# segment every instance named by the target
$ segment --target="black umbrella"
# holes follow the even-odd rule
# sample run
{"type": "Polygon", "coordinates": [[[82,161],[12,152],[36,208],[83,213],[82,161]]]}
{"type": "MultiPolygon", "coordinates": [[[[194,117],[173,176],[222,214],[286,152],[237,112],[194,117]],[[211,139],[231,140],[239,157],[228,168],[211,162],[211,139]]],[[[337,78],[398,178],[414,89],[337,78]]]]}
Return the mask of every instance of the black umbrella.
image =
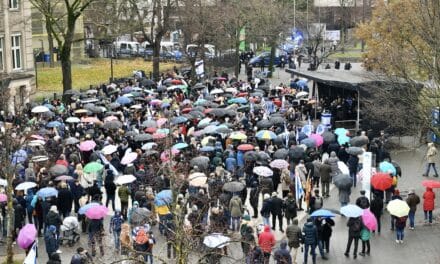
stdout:
{"type": "Polygon", "coordinates": [[[143,134],[138,134],[134,136],[134,141],[138,142],[142,142],[146,141],[153,140],[153,136],[150,134],[145,133],[143,134]]]}
{"type": "Polygon", "coordinates": [[[208,114],[219,117],[222,117],[226,115],[227,111],[224,109],[219,108],[215,108],[211,110],[208,114]]]}
{"type": "Polygon", "coordinates": [[[352,138],[351,138],[349,142],[351,146],[358,147],[360,147],[368,144],[369,142],[369,141],[368,137],[364,136],[357,136],[352,138]]]}
{"type": "Polygon", "coordinates": [[[268,121],[270,120],[264,119],[257,122],[257,127],[260,128],[268,128],[272,126],[273,125],[272,122],[268,121]]]}
{"type": "Polygon", "coordinates": [[[200,83],[195,84],[192,88],[195,89],[203,89],[208,88],[206,86],[200,83]]]}
{"type": "Polygon", "coordinates": [[[56,164],[49,169],[49,174],[50,172],[51,176],[57,176],[64,175],[68,173],[68,168],[66,166],[58,164],[56,164]]]}
{"type": "Polygon", "coordinates": [[[314,140],[310,138],[307,138],[303,139],[300,143],[305,145],[309,148],[312,148],[316,146],[316,144],[314,140]]]}
{"type": "Polygon", "coordinates": [[[80,142],[77,138],[73,137],[70,137],[66,139],[65,142],[66,145],[74,145],[80,142]]]}
{"type": "Polygon", "coordinates": [[[104,123],[103,128],[109,130],[114,130],[122,128],[122,126],[123,126],[121,122],[116,120],[112,120],[114,121],[109,121],[104,123]]]}
{"type": "Polygon", "coordinates": [[[147,223],[151,215],[151,210],[150,212],[147,208],[139,207],[135,209],[134,209],[131,214],[130,223],[131,224],[134,226],[143,225],[141,224],[147,223]]]}
{"type": "Polygon", "coordinates": [[[244,155],[244,159],[247,161],[256,161],[258,158],[258,156],[256,152],[254,151],[247,151],[244,155]]]}
{"type": "Polygon", "coordinates": [[[275,117],[270,117],[269,120],[272,124],[277,125],[283,125],[285,122],[286,121],[285,118],[278,116],[273,116],[275,117]]]}
{"type": "Polygon", "coordinates": [[[139,134],[133,131],[129,131],[125,133],[125,137],[134,137],[138,135],[139,134]]]}
{"type": "Polygon", "coordinates": [[[107,106],[111,109],[115,109],[121,106],[119,103],[115,102],[111,103],[107,106]]]}
{"type": "Polygon", "coordinates": [[[149,79],[143,79],[140,81],[140,85],[144,87],[148,87],[155,86],[155,82],[149,79]]]}
{"type": "Polygon", "coordinates": [[[283,148],[282,149],[278,149],[273,155],[274,159],[285,159],[288,155],[289,151],[287,149],[283,148]]]}
{"type": "Polygon", "coordinates": [[[350,147],[347,149],[347,153],[353,155],[359,155],[363,153],[363,149],[360,147],[350,147]]]}
{"type": "Polygon", "coordinates": [[[142,127],[151,128],[157,128],[157,124],[156,121],[152,120],[148,120],[144,121],[141,125],[142,127]]]}
{"type": "Polygon", "coordinates": [[[345,174],[340,174],[334,177],[333,182],[337,188],[338,187],[340,189],[349,189],[351,188],[353,184],[353,180],[349,175],[345,174]]]}
{"type": "Polygon", "coordinates": [[[298,146],[294,146],[296,147],[291,148],[289,151],[288,155],[293,159],[298,159],[303,157],[304,155],[304,149],[298,146]]]}
{"type": "Polygon", "coordinates": [[[329,131],[325,131],[322,135],[324,142],[327,143],[335,142],[336,140],[336,135],[329,131]]]}
{"type": "Polygon", "coordinates": [[[226,116],[231,117],[235,117],[236,115],[236,110],[234,109],[227,109],[226,112],[226,116]]]}
{"type": "Polygon", "coordinates": [[[234,181],[232,182],[228,182],[223,185],[223,190],[229,192],[236,193],[241,191],[245,188],[245,184],[241,183],[243,182],[234,181]]]}
{"type": "Polygon", "coordinates": [[[190,115],[194,118],[202,118],[206,116],[201,112],[199,111],[192,111],[188,113],[190,114],[188,115],[190,115]]]}
{"type": "Polygon", "coordinates": [[[208,157],[202,156],[198,156],[200,157],[196,157],[192,159],[191,158],[190,165],[193,166],[191,167],[196,166],[201,169],[204,170],[208,169],[209,165],[209,161],[210,161],[208,157]]]}
{"type": "Polygon", "coordinates": [[[241,112],[246,112],[250,110],[250,106],[249,105],[245,105],[243,106],[242,106],[236,109],[236,111],[241,112]]]}
{"type": "Polygon", "coordinates": [[[80,95],[80,92],[76,90],[70,89],[66,91],[65,90],[64,95],[71,95],[69,96],[76,95],[80,95]]]}

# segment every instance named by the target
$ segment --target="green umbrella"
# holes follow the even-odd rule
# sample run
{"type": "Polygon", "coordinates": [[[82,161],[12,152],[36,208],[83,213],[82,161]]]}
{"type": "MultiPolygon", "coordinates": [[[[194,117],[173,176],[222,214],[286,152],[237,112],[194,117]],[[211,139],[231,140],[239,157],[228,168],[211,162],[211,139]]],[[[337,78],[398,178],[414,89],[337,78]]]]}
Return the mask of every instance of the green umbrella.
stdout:
{"type": "Polygon", "coordinates": [[[91,162],[89,163],[85,166],[83,170],[84,170],[85,173],[92,173],[97,172],[103,169],[104,167],[101,163],[95,162],[91,162]]]}

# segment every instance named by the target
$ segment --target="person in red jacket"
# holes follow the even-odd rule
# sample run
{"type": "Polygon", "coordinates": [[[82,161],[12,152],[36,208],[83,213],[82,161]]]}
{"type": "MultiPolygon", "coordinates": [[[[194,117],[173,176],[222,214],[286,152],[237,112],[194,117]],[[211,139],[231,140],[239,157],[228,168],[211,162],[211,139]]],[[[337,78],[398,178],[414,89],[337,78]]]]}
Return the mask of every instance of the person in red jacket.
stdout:
{"type": "Polygon", "coordinates": [[[432,190],[431,188],[427,187],[425,192],[423,195],[424,203],[423,201],[423,206],[425,222],[426,223],[432,224],[432,211],[434,210],[435,204],[434,205],[435,198],[435,194],[432,190]]]}
{"type": "Polygon", "coordinates": [[[259,235],[258,239],[258,243],[260,247],[264,254],[264,264],[268,264],[269,262],[272,249],[275,245],[275,237],[273,233],[271,232],[270,227],[269,225],[266,225],[263,232],[259,235]]]}

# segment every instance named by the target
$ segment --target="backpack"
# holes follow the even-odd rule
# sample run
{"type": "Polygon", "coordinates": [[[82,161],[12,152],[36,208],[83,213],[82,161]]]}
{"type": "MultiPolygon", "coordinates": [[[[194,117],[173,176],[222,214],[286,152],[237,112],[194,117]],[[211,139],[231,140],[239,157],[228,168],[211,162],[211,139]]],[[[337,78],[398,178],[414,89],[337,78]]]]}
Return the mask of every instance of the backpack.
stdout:
{"type": "Polygon", "coordinates": [[[149,240],[148,234],[146,232],[144,228],[141,228],[137,233],[135,239],[136,244],[142,245],[147,243],[149,240]]]}
{"type": "Polygon", "coordinates": [[[113,226],[113,230],[118,231],[122,230],[121,229],[121,226],[123,222],[123,218],[120,215],[112,217],[111,221],[112,221],[113,226]]]}
{"type": "Polygon", "coordinates": [[[322,208],[323,204],[323,202],[322,197],[315,197],[314,208],[315,210],[320,209],[322,208]]]}
{"type": "Polygon", "coordinates": [[[72,256],[72,258],[70,263],[73,264],[82,264],[83,262],[82,263],[82,258],[80,254],[76,253],[72,256]]]}
{"type": "Polygon", "coordinates": [[[351,231],[356,232],[360,232],[362,227],[360,219],[356,219],[355,221],[354,219],[353,225],[351,227],[351,231]]]}
{"type": "Polygon", "coordinates": [[[294,212],[297,208],[295,200],[287,200],[286,203],[286,207],[287,211],[292,212],[294,212]]]}

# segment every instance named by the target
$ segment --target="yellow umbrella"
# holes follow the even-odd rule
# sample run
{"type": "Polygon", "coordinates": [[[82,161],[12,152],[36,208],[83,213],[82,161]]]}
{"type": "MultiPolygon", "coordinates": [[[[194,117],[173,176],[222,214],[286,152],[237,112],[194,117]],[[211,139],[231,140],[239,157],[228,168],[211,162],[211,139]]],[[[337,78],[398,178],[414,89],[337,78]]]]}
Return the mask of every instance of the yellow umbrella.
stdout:
{"type": "Polygon", "coordinates": [[[216,140],[216,138],[211,136],[206,136],[208,137],[203,138],[201,142],[202,147],[203,146],[206,146],[209,142],[209,140],[216,140]]]}
{"type": "Polygon", "coordinates": [[[389,211],[391,215],[398,217],[401,217],[406,216],[409,214],[410,208],[406,202],[398,199],[396,199],[391,201],[390,201],[387,206],[387,210],[389,211]]]}
{"type": "Polygon", "coordinates": [[[237,131],[234,132],[233,131],[229,137],[230,138],[236,140],[243,140],[247,139],[247,137],[244,133],[237,131]]]}

